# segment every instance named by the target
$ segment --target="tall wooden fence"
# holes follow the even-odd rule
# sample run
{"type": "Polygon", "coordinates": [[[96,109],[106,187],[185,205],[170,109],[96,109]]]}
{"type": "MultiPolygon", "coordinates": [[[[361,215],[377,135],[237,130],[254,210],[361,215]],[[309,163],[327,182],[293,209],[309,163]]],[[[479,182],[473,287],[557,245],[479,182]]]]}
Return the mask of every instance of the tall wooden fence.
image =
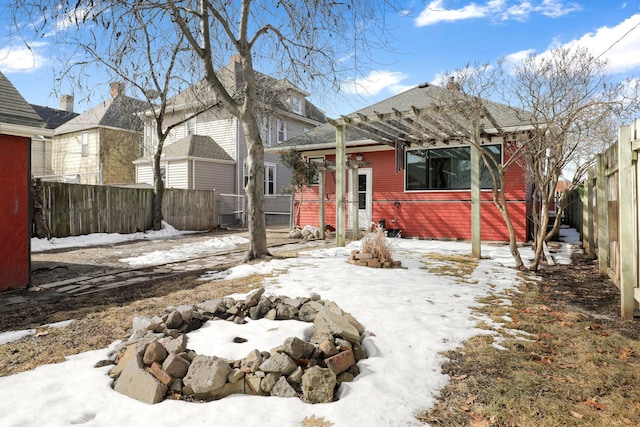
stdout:
{"type": "MultiPolygon", "coordinates": [[[[132,233],[151,229],[153,191],[149,189],[50,182],[43,182],[41,192],[42,196],[41,207],[44,219],[52,237],[64,237],[82,235],[93,233],[132,233]]],[[[216,191],[165,189],[163,203],[163,216],[165,221],[180,230],[207,230],[217,227],[216,191]]],[[[37,200],[34,205],[40,208],[37,200]]]]}
{"type": "Polygon", "coordinates": [[[640,263],[639,259],[640,231],[640,164],[637,157],[640,152],[640,119],[629,126],[620,127],[618,142],[602,153],[597,155],[597,162],[584,183],[582,222],[582,231],[583,245],[587,253],[598,258],[600,275],[604,276],[608,275],[620,289],[621,297],[621,313],[624,318],[630,320],[634,318],[634,309],[640,302],[640,263]]]}

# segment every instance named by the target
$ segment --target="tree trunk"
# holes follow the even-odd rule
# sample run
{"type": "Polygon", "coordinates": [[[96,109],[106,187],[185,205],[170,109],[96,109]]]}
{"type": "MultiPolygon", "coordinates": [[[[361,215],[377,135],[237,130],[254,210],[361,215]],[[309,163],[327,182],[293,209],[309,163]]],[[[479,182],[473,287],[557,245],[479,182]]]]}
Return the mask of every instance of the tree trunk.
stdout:
{"type": "Polygon", "coordinates": [[[251,260],[269,256],[266,233],[266,222],[264,210],[264,186],[265,180],[264,157],[264,148],[260,136],[260,132],[258,128],[255,113],[249,112],[242,116],[242,124],[245,135],[248,151],[247,164],[247,168],[249,176],[248,182],[245,190],[247,195],[247,208],[249,235],[249,249],[245,259],[251,260]]]}
{"type": "Polygon", "coordinates": [[[162,229],[162,223],[163,219],[162,210],[164,188],[164,184],[161,173],[160,162],[162,150],[162,145],[159,146],[154,155],[153,169],[154,173],[154,188],[152,210],[152,226],[153,230],[158,230],[162,229]]]}
{"type": "Polygon", "coordinates": [[[503,189],[505,181],[504,170],[499,170],[499,180],[502,184],[502,189],[498,188],[494,188],[493,193],[493,197],[494,203],[500,212],[507,227],[509,235],[509,246],[510,252],[513,257],[516,264],[515,267],[518,269],[524,269],[525,267],[518,249],[517,240],[514,226],[511,220],[507,205],[505,193],[503,189]]]}

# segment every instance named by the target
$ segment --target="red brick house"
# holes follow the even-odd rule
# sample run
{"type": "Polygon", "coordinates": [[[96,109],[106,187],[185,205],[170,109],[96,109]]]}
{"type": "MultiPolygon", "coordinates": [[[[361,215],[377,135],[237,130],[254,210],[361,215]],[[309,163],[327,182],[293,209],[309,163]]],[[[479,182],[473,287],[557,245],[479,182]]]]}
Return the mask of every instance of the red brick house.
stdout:
{"type": "MultiPolygon", "coordinates": [[[[373,223],[384,222],[386,228],[401,232],[402,237],[445,239],[472,239],[471,147],[469,142],[474,130],[464,125],[469,123],[468,117],[454,117],[446,112],[444,105],[453,90],[431,85],[421,85],[405,92],[314,129],[275,147],[274,152],[295,149],[307,160],[329,166],[324,178],[324,194],[320,195],[320,185],[313,185],[296,197],[300,207],[296,224],[320,226],[319,210],[324,204],[325,224],[335,225],[341,213],[335,197],[341,194],[336,183],[345,182],[345,227],[351,230],[355,211],[353,207],[357,204],[359,229],[365,229],[373,223]],[[339,168],[333,168],[339,148],[337,130],[341,126],[344,130],[344,151],[347,173],[341,178],[339,168]]],[[[530,128],[527,124],[525,113],[500,104],[485,101],[484,117],[479,118],[478,134],[485,151],[500,161],[505,161],[517,143],[518,135],[530,128]]],[[[504,189],[518,242],[528,240],[528,219],[531,207],[529,188],[523,168],[516,164],[508,168],[504,189]]],[[[480,161],[480,208],[481,238],[485,241],[508,241],[508,233],[501,214],[493,203],[492,180],[490,172],[480,161]]]]}
{"type": "Polygon", "coordinates": [[[31,139],[37,137],[42,139],[46,136],[52,136],[52,131],[45,129],[42,120],[4,75],[0,72],[0,179],[3,183],[0,187],[0,291],[25,287],[30,283],[30,229],[31,225],[30,206],[30,161],[31,139]]]}

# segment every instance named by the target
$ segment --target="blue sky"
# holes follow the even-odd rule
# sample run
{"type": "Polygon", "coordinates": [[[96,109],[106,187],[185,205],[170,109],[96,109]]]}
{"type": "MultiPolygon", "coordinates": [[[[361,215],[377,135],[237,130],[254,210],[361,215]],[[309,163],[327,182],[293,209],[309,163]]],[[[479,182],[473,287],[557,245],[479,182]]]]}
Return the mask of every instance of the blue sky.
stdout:
{"type": "MultiPolygon", "coordinates": [[[[531,52],[542,53],[553,47],[582,45],[589,47],[595,56],[602,55],[610,61],[609,71],[614,79],[640,76],[640,2],[611,0],[435,0],[402,2],[406,11],[389,17],[395,43],[373,53],[373,63],[364,65],[366,78],[348,82],[342,86],[344,94],[340,98],[312,96],[312,100],[332,117],[348,113],[424,82],[436,83],[441,75],[471,63],[492,62],[501,57],[520,58],[531,52]]],[[[45,37],[32,44],[33,52],[7,34],[8,22],[6,11],[0,17],[0,69],[21,93],[27,102],[59,108],[59,94],[54,94],[53,68],[56,55],[55,45],[45,37]]],[[[101,93],[91,97],[93,102],[108,96],[107,82],[102,82],[101,93]]],[[[93,106],[76,102],[76,111],[81,112],[93,106]]],[[[87,98],[76,89],[76,100],[87,98]]]]}

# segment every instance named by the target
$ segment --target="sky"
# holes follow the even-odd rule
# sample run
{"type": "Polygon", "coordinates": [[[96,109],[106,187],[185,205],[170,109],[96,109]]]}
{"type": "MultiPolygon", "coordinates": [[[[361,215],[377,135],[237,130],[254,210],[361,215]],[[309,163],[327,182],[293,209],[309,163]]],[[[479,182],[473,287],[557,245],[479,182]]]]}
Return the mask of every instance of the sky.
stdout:
{"type": "MultiPolygon", "coordinates": [[[[351,313],[365,328],[363,346],[369,357],[358,362],[360,373],[353,382],[343,384],[338,393],[339,401],[325,404],[307,404],[298,399],[236,395],[203,404],[167,400],[155,405],[145,404],[115,392],[107,375],[109,368],[93,368],[96,362],[105,359],[117,342],[106,348],[71,356],[63,363],[41,366],[33,370],[0,378],[0,390],[11,390],[0,401],[3,427],[80,425],[88,426],[139,425],[169,426],[182,425],[187,419],[189,425],[225,425],[273,427],[300,426],[303,419],[313,417],[331,422],[335,426],[421,426],[414,416],[434,404],[438,391],[451,379],[440,371],[445,358],[440,353],[460,347],[465,340],[479,334],[494,335],[494,346],[501,351],[509,351],[499,344],[503,335],[527,340],[526,332],[506,329],[503,324],[483,317],[471,309],[480,304],[476,299],[493,293],[507,308],[514,289],[526,278],[515,268],[507,246],[482,246],[484,257],[468,277],[439,276],[423,267],[446,261],[429,261],[425,256],[432,253],[456,255],[471,253],[470,243],[403,239],[390,239],[394,259],[401,261],[402,269],[377,269],[355,266],[346,262],[351,250],[360,248],[360,242],[354,242],[346,247],[309,251],[298,257],[238,266],[224,272],[201,276],[202,283],[212,283],[221,278],[233,279],[250,275],[276,273],[264,279],[265,295],[304,297],[316,293],[351,313]],[[481,321],[504,333],[500,334],[478,327],[481,321]]],[[[305,338],[310,325],[294,321],[270,321],[262,320],[240,325],[214,321],[189,334],[187,347],[201,354],[232,359],[245,357],[253,348],[268,351],[290,336],[305,338]],[[246,337],[249,341],[241,346],[229,344],[234,336],[246,337]]],[[[566,243],[555,259],[560,263],[568,263],[578,236],[574,229],[563,229],[560,234],[566,243]]],[[[0,344],[17,339],[33,339],[32,331],[6,331],[0,335],[0,344]]],[[[154,255],[140,254],[145,263],[152,264],[162,259],[163,254],[158,250],[154,255]]],[[[96,246],[104,241],[105,235],[90,235],[83,238],[83,246],[91,239],[96,246]]],[[[195,250],[185,243],[180,249],[186,257],[195,250]]],[[[50,326],[65,328],[73,318],[50,326]]],[[[527,248],[523,248],[524,259],[530,259],[533,253],[527,248]]],[[[72,245],[73,237],[57,244],[72,245]]],[[[244,299],[245,295],[230,295],[237,299],[244,299]]]]}
{"type": "MultiPolygon", "coordinates": [[[[640,5],[638,1],[604,0],[400,0],[401,10],[386,17],[392,31],[390,44],[381,47],[372,53],[371,62],[361,64],[364,77],[343,82],[340,97],[324,94],[312,94],[311,99],[331,117],[349,113],[424,82],[437,83],[442,75],[469,64],[492,62],[504,57],[516,60],[532,53],[542,54],[551,48],[585,46],[595,55],[610,60],[609,71],[613,79],[640,75],[640,5]]],[[[52,69],[56,55],[56,46],[51,38],[46,37],[36,40],[31,51],[8,33],[9,25],[0,25],[0,69],[18,89],[29,103],[59,108],[59,94],[52,93],[54,85],[52,69]]],[[[94,101],[108,96],[108,82],[88,89],[102,91],[90,98],[94,101]]],[[[81,112],[93,106],[77,102],[76,111],[81,112]]],[[[81,89],[76,89],[76,101],[87,98],[81,89]]],[[[6,9],[0,19],[0,24],[8,23],[6,9]]]]}

